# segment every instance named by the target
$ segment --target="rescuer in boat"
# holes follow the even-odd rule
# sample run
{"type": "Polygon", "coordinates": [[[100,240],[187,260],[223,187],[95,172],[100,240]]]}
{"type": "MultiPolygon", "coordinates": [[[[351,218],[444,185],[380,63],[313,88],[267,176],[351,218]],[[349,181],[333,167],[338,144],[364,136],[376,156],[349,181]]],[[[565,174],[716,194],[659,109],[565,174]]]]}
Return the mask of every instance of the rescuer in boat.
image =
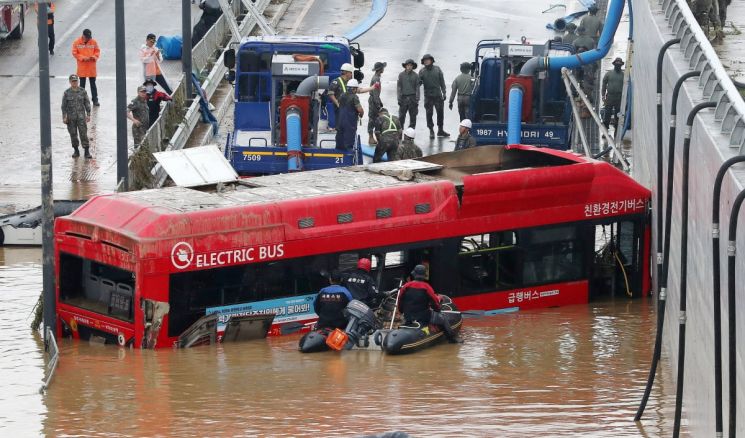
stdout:
{"type": "Polygon", "coordinates": [[[359,119],[364,116],[364,110],[357,95],[359,85],[358,81],[354,79],[350,79],[345,86],[347,90],[343,95],[339,97],[339,106],[338,117],[336,120],[336,147],[339,149],[349,150],[353,148],[355,143],[359,119]]]}
{"type": "Polygon", "coordinates": [[[342,274],[342,280],[341,285],[347,289],[351,294],[353,298],[363,302],[371,308],[377,307],[379,301],[378,291],[373,278],[369,273],[371,269],[371,260],[368,258],[360,258],[355,269],[346,272],[342,274]]]}
{"type": "Polygon", "coordinates": [[[329,277],[330,285],[320,290],[314,301],[314,309],[319,318],[316,325],[317,329],[325,328],[336,329],[336,328],[343,329],[347,326],[347,318],[344,316],[343,311],[349,302],[353,300],[353,296],[347,288],[341,285],[342,275],[338,270],[334,270],[329,277]]]}
{"type": "Polygon", "coordinates": [[[401,287],[398,294],[398,307],[403,316],[406,325],[415,325],[417,322],[422,328],[430,324],[440,326],[449,342],[458,344],[460,340],[454,332],[446,318],[440,313],[441,309],[439,297],[425,280],[427,274],[427,270],[425,266],[420,264],[415,266],[411,274],[413,280],[408,282],[401,287]]]}

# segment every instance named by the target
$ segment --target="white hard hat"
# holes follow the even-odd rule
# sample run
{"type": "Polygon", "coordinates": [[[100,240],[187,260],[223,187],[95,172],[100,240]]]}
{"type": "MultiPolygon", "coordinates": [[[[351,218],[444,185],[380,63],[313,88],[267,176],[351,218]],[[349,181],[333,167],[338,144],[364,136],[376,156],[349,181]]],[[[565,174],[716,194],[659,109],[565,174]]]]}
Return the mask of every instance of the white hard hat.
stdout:
{"type": "Polygon", "coordinates": [[[469,129],[473,128],[472,127],[472,123],[470,119],[465,119],[460,122],[459,126],[468,128],[469,129]]]}
{"type": "Polygon", "coordinates": [[[349,63],[345,63],[341,66],[340,71],[345,72],[354,72],[354,67],[349,63]]]}
{"type": "Polygon", "coordinates": [[[355,79],[351,79],[347,82],[346,86],[350,88],[358,88],[359,86],[359,82],[355,79]]]}
{"type": "Polygon", "coordinates": [[[404,134],[406,136],[410,138],[414,139],[416,135],[416,132],[414,128],[410,127],[409,127],[405,129],[404,134]]]}

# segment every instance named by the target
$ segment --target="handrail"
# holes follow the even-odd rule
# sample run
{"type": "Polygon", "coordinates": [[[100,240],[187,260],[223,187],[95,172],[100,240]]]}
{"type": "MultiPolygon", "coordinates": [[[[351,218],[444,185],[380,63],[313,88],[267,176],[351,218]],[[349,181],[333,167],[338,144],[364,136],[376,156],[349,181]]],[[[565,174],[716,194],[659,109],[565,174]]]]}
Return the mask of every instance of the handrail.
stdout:
{"type": "Polygon", "coordinates": [[[47,327],[45,346],[45,351],[50,354],[50,359],[46,366],[47,376],[43,382],[39,390],[42,395],[51,383],[53,377],[59,360],[59,351],[53,331],[51,327],[47,327]]]}
{"type": "Polygon", "coordinates": [[[700,27],[685,0],[663,0],[661,5],[668,23],[676,37],[681,39],[680,46],[691,68],[703,71],[698,83],[703,89],[704,99],[717,102],[715,113],[715,122],[720,123],[720,132],[729,136],[729,147],[739,147],[739,154],[745,153],[745,102],[726,71],[704,32],[700,27]]]}

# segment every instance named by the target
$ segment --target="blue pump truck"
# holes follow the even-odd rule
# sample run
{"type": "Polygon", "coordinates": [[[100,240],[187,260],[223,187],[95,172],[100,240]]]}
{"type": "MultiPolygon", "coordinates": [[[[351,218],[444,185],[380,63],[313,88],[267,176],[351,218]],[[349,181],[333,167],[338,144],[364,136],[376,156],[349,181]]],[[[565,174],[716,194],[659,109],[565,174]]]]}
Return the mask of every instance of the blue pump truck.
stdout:
{"type": "Polygon", "coordinates": [[[335,140],[335,107],[325,95],[325,90],[331,81],[339,77],[341,65],[351,62],[355,68],[354,77],[362,81],[362,73],[359,69],[364,65],[364,55],[358,45],[343,37],[326,36],[316,37],[294,36],[251,36],[243,39],[238,48],[226,52],[225,63],[231,70],[229,74],[235,85],[234,104],[234,130],[228,137],[225,152],[226,157],[240,176],[251,176],[346,166],[363,163],[359,140],[352,149],[338,149],[335,140]]]}
{"type": "Polygon", "coordinates": [[[573,55],[574,49],[572,45],[551,41],[541,44],[530,44],[524,37],[521,41],[483,40],[478,43],[475,53],[475,60],[472,64],[472,73],[477,80],[471,99],[469,113],[472,123],[472,133],[478,144],[506,144],[508,136],[508,115],[510,90],[514,87],[520,87],[522,92],[520,143],[546,147],[562,150],[570,149],[573,130],[573,118],[570,100],[562,80],[560,72],[543,71],[536,77],[519,76],[520,68],[529,58],[540,56],[573,55]]]}

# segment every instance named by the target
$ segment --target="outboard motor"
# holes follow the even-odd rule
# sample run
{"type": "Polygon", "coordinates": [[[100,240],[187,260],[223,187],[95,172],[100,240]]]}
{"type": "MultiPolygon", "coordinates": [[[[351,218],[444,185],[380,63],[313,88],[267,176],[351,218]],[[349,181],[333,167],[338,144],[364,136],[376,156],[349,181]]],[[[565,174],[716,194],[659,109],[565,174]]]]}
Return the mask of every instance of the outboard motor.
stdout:
{"type": "Polygon", "coordinates": [[[375,315],[373,310],[369,308],[366,304],[358,300],[352,300],[344,310],[344,315],[350,319],[345,331],[349,336],[349,342],[345,348],[349,349],[360,340],[364,338],[371,332],[380,327],[379,323],[375,315]]]}

